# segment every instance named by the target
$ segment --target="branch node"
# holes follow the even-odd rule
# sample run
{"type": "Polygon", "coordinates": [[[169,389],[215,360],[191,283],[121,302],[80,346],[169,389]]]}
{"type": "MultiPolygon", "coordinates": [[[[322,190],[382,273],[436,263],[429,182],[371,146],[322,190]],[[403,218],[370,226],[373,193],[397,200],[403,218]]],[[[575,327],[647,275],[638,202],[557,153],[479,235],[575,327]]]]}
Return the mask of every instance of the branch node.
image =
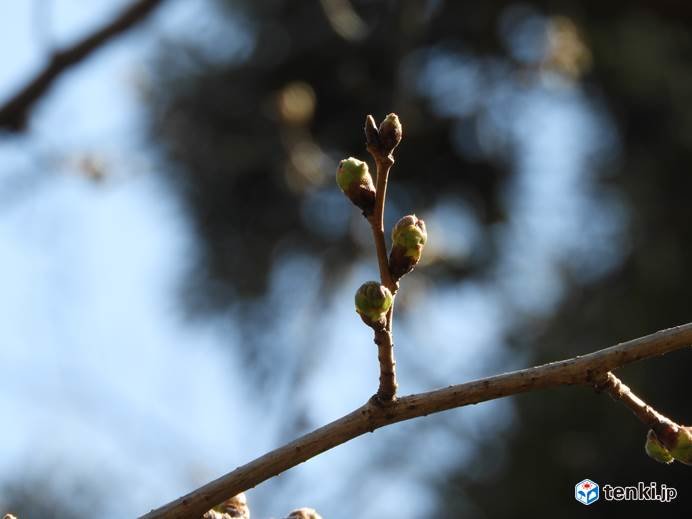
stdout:
{"type": "Polygon", "coordinates": [[[398,401],[396,395],[394,395],[390,398],[383,398],[383,396],[378,393],[376,393],[369,399],[369,403],[373,406],[379,410],[387,409],[391,409],[398,401]]]}

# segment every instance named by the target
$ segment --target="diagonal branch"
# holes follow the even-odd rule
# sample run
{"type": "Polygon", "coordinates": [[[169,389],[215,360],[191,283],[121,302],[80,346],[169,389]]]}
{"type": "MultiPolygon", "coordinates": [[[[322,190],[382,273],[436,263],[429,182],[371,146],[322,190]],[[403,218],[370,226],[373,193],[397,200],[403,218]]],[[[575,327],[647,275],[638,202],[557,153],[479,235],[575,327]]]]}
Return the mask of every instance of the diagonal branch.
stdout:
{"type": "Polygon", "coordinates": [[[70,47],[54,53],[49,61],[41,71],[4,104],[0,108],[0,127],[13,132],[18,132],[25,129],[28,115],[33,106],[47,91],[61,74],[74,65],[82,61],[112,39],[135,25],[146,18],[164,0],[139,0],[125,9],[107,24],[70,47]]]}
{"type": "Polygon", "coordinates": [[[215,505],[319,454],[366,433],[391,424],[455,408],[539,389],[551,388],[565,385],[586,384],[590,385],[610,371],[636,361],[662,355],[692,344],[692,323],[688,323],[582,356],[460,384],[429,392],[402,397],[385,407],[369,402],[349,414],[330,423],[252,461],[184,496],[144,515],[139,519],[197,519],[215,505]]]}

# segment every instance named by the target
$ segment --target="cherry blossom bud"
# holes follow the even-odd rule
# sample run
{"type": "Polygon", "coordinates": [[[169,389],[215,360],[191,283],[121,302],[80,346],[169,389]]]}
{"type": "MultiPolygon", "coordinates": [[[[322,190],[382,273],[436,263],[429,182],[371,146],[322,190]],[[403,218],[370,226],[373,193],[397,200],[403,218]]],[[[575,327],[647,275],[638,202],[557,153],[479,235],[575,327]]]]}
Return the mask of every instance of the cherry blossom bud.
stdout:
{"type": "Polygon", "coordinates": [[[245,493],[240,493],[235,496],[231,497],[215,507],[204,515],[202,519],[250,519],[250,511],[247,503],[247,499],[245,493]]]}
{"type": "Polygon", "coordinates": [[[418,218],[414,215],[407,215],[399,220],[392,230],[392,240],[393,244],[389,259],[389,266],[392,277],[397,280],[407,273],[411,271],[419,261],[421,257],[423,249],[427,239],[427,234],[424,221],[418,218]]]}
{"type": "Polygon", "coordinates": [[[692,427],[680,426],[677,431],[676,435],[672,444],[668,449],[672,457],[676,460],[687,465],[692,465],[692,427]]]}
{"type": "Polygon", "coordinates": [[[375,201],[375,189],[371,175],[370,175],[367,163],[351,157],[340,162],[336,175],[337,184],[347,197],[358,207],[362,210],[365,216],[371,215],[374,209],[375,201]]]}
{"type": "Polygon", "coordinates": [[[316,510],[312,508],[308,508],[304,507],[304,508],[297,509],[290,512],[286,519],[322,519],[322,515],[318,514],[316,510]]]}
{"type": "Polygon", "coordinates": [[[656,461],[666,464],[672,463],[673,457],[663,444],[661,443],[653,430],[648,430],[645,446],[645,451],[647,455],[656,461]]]}
{"type": "Polygon", "coordinates": [[[402,126],[397,115],[391,112],[381,123],[379,127],[379,135],[380,149],[386,154],[391,153],[399,144],[402,138],[402,126]]]}
{"type": "Polygon", "coordinates": [[[355,302],[356,310],[367,325],[377,329],[383,329],[386,322],[386,315],[393,302],[393,298],[389,289],[377,282],[371,281],[363,284],[356,293],[355,298],[355,302]]]}

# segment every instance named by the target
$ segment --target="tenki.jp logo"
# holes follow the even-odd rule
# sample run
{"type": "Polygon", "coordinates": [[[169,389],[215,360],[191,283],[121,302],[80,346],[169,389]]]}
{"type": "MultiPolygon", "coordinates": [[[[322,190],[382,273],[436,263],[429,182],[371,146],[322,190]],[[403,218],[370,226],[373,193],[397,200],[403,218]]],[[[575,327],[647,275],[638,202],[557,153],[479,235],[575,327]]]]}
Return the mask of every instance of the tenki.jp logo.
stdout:
{"type": "Polygon", "coordinates": [[[660,484],[653,482],[647,483],[639,482],[635,485],[623,486],[616,486],[609,484],[602,485],[602,495],[600,485],[589,479],[584,479],[575,486],[575,499],[585,505],[590,505],[598,501],[601,496],[607,501],[656,501],[664,503],[668,503],[677,498],[678,494],[676,489],[668,486],[664,483],[660,484]]]}

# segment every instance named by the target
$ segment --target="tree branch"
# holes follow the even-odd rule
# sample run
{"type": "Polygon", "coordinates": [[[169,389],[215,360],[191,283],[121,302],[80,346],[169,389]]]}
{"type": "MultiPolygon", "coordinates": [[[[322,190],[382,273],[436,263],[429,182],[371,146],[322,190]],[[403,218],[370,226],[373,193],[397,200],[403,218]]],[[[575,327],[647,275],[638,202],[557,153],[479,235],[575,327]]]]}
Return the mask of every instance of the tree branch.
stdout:
{"type": "Polygon", "coordinates": [[[28,114],[35,104],[47,91],[59,76],[68,69],[86,58],[116,36],[124,32],[146,18],[163,0],[139,0],[131,5],[104,26],[67,49],[55,52],[44,68],[0,108],[0,127],[10,131],[17,132],[24,130],[26,125],[28,114]]]}
{"type": "Polygon", "coordinates": [[[490,377],[429,392],[402,397],[386,406],[369,402],[347,415],[258,458],[182,497],[144,515],[139,519],[197,519],[215,505],[319,454],[366,433],[402,421],[472,404],[539,389],[578,384],[593,384],[603,378],[603,374],[632,362],[664,354],[692,344],[692,323],[688,323],[585,355],[561,361],[490,377]]]}

